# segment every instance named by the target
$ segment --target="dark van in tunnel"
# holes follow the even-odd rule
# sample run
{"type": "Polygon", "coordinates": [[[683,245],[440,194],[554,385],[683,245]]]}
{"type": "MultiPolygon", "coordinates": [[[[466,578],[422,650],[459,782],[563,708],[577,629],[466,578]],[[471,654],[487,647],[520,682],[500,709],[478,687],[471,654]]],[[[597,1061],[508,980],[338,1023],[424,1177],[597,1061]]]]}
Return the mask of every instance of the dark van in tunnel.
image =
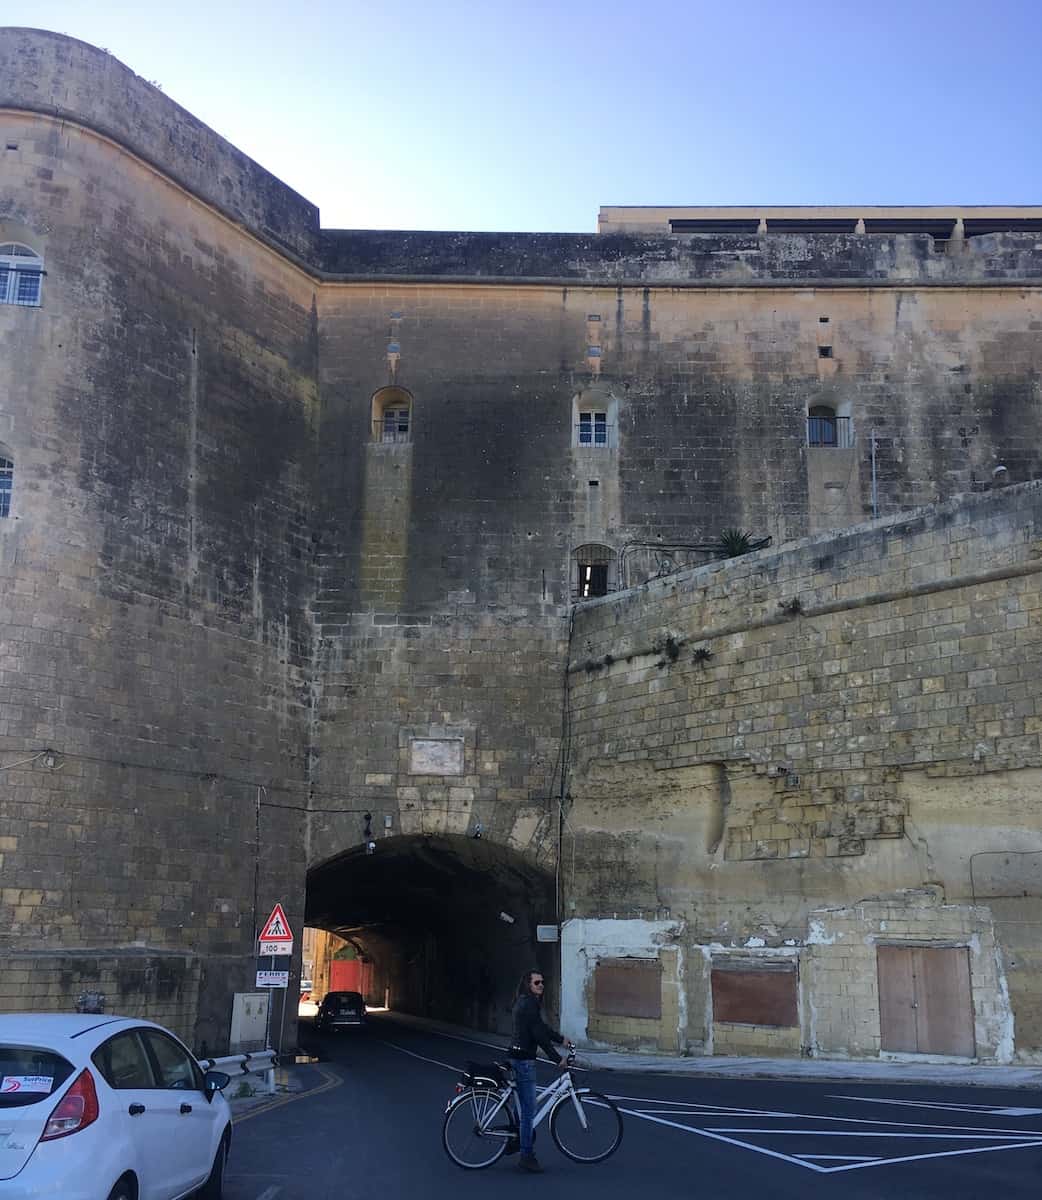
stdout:
{"type": "Polygon", "coordinates": [[[315,1018],[315,1030],[320,1031],[336,1031],[347,1028],[364,1026],[366,1022],[366,1006],[361,993],[354,991],[328,992],[322,1001],[315,1018]]]}

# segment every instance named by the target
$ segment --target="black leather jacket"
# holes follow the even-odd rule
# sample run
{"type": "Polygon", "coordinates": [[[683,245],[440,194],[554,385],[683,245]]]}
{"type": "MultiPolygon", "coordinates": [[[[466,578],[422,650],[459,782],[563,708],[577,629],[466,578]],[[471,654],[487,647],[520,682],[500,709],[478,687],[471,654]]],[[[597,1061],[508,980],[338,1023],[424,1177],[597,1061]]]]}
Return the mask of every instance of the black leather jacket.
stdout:
{"type": "Polygon", "coordinates": [[[562,1044],[565,1040],[561,1034],[549,1028],[542,1018],[540,1001],[532,994],[519,996],[513,1008],[513,1036],[509,1054],[512,1059],[533,1060],[538,1057],[538,1048],[542,1047],[553,1063],[559,1061],[560,1057],[553,1048],[554,1044],[562,1044]]]}

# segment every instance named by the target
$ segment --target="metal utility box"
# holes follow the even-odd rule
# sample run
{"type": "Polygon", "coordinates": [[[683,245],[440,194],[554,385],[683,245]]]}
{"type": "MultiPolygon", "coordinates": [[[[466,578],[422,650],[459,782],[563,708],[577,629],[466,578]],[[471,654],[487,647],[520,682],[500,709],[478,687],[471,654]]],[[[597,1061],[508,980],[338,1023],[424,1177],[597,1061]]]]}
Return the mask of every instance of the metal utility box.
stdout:
{"type": "Polygon", "coordinates": [[[270,994],[266,991],[252,993],[234,993],[230,1037],[230,1053],[235,1054],[258,1051],[266,1048],[270,1000],[270,994]]]}

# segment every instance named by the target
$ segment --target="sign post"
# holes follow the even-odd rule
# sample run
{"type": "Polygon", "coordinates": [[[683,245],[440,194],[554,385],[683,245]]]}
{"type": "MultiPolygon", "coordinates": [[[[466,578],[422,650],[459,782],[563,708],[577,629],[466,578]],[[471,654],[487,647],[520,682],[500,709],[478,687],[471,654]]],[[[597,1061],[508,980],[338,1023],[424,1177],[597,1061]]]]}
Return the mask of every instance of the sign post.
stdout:
{"type": "Polygon", "coordinates": [[[258,936],[258,955],[256,977],[256,988],[282,989],[282,1007],[280,1021],[280,1031],[277,1052],[281,1053],[286,1011],[289,976],[289,963],[276,962],[292,955],[294,942],[293,936],[281,902],[276,904],[258,936]]]}

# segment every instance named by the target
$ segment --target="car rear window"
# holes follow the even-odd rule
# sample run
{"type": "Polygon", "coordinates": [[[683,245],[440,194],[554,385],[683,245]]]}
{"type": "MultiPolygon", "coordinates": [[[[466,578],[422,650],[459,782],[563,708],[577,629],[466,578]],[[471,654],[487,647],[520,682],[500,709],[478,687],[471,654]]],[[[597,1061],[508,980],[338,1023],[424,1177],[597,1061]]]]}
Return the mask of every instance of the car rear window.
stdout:
{"type": "Polygon", "coordinates": [[[73,1066],[61,1056],[52,1051],[36,1047],[0,1044],[0,1107],[14,1107],[30,1105],[39,1102],[59,1089],[73,1072],[73,1066]]]}

